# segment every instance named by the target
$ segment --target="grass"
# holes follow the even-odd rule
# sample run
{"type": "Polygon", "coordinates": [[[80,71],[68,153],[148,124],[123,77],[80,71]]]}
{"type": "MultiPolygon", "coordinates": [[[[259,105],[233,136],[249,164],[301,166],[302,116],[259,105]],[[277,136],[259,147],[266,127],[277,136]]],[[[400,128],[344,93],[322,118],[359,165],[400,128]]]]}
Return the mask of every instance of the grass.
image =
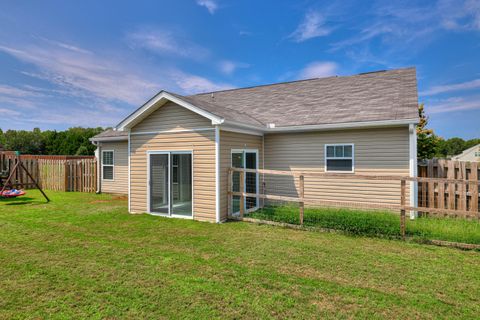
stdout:
{"type": "MultiPolygon", "coordinates": [[[[305,226],[335,229],[358,235],[375,236],[395,238],[400,238],[400,222],[399,213],[372,211],[365,211],[331,208],[306,208],[304,212],[304,222],[305,226]]],[[[407,218],[406,229],[406,234],[416,240],[422,241],[427,240],[439,240],[473,244],[480,244],[480,222],[477,220],[470,220],[450,218],[423,217],[413,220],[407,218]]],[[[250,214],[249,217],[261,219],[295,224],[299,224],[299,211],[298,207],[290,206],[273,206],[266,207],[250,214]]]]}
{"type": "Polygon", "coordinates": [[[148,215],[129,215],[126,210],[127,200],[107,195],[49,192],[52,202],[45,204],[37,191],[29,191],[27,197],[0,201],[0,319],[145,318],[161,319],[266,318],[369,318],[476,319],[480,313],[480,253],[473,251],[465,251],[384,239],[309,232],[238,222],[217,225],[186,220],[162,218],[148,215]]]}

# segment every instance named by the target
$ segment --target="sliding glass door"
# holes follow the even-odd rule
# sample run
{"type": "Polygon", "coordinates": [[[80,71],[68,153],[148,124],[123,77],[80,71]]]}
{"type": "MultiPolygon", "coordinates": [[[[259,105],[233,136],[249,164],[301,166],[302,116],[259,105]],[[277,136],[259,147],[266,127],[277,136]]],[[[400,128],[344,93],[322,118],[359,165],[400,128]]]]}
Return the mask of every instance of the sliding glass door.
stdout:
{"type": "Polygon", "coordinates": [[[148,183],[149,193],[149,212],[155,214],[182,217],[192,217],[192,201],[193,197],[192,190],[192,156],[191,152],[149,152],[149,179],[148,183]]]}

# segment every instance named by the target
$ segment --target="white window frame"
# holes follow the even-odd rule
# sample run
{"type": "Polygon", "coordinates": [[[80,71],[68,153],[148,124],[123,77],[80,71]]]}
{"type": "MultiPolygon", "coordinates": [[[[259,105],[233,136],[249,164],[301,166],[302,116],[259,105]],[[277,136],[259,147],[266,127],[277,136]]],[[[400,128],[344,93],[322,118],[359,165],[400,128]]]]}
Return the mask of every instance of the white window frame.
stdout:
{"type": "Polygon", "coordinates": [[[102,174],[101,176],[103,181],[114,181],[115,179],[115,154],[114,150],[102,150],[101,157],[102,170],[102,174]],[[112,167],[112,179],[105,179],[104,176],[104,168],[105,166],[110,167],[112,167]],[[105,164],[103,163],[104,159],[104,153],[106,153],[107,152],[111,152],[112,154],[112,164],[105,164]]]}
{"type": "MultiPolygon", "coordinates": [[[[245,170],[246,164],[246,158],[245,153],[255,153],[256,155],[256,163],[257,169],[255,170],[259,170],[259,153],[258,149],[231,149],[230,156],[230,167],[232,166],[233,154],[236,153],[243,153],[243,161],[242,165],[245,170]]],[[[258,210],[259,206],[259,184],[260,186],[259,179],[259,174],[257,171],[256,176],[256,195],[257,193],[256,202],[256,206],[253,208],[246,210],[247,214],[248,213],[258,210]]],[[[243,192],[246,192],[246,174],[244,175],[243,188],[243,192]]],[[[244,197],[244,208],[246,208],[246,198],[248,197],[244,197]]],[[[238,212],[232,212],[232,214],[237,215],[239,214],[239,210],[238,212]]],[[[229,212],[232,208],[226,208],[229,212]]]]}
{"type": "Polygon", "coordinates": [[[353,143],[337,143],[335,144],[325,144],[324,147],[324,171],[330,173],[354,173],[355,171],[355,147],[353,143]],[[330,146],[351,146],[352,148],[352,156],[350,157],[328,157],[327,154],[327,147],[329,147],[330,146]],[[330,170],[328,170],[327,161],[328,160],[348,160],[351,159],[352,161],[352,167],[351,171],[330,170]]]}

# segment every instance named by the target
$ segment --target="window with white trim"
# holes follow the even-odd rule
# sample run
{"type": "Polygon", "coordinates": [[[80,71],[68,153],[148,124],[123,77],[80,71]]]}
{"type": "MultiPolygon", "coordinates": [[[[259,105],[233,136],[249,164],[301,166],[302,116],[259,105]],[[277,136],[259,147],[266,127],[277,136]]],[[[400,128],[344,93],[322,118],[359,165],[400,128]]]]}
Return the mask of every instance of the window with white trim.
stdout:
{"type": "Polygon", "coordinates": [[[326,144],[325,147],[325,172],[354,172],[354,144],[326,144]]]}
{"type": "Polygon", "coordinates": [[[102,179],[105,180],[113,180],[114,178],[114,151],[108,150],[104,150],[106,151],[102,151],[102,179]]]}

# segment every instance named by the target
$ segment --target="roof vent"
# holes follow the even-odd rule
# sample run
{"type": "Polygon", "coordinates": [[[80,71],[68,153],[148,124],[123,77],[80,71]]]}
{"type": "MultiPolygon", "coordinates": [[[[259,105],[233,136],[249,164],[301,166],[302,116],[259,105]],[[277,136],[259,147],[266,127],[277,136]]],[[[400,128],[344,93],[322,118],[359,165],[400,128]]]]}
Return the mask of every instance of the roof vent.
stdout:
{"type": "Polygon", "coordinates": [[[214,97],[214,93],[211,93],[211,98],[212,100],[216,97],[214,97]]]}
{"type": "Polygon", "coordinates": [[[275,123],[268,123],[267,126],[267,128],[275,128],[275,123]]]}

